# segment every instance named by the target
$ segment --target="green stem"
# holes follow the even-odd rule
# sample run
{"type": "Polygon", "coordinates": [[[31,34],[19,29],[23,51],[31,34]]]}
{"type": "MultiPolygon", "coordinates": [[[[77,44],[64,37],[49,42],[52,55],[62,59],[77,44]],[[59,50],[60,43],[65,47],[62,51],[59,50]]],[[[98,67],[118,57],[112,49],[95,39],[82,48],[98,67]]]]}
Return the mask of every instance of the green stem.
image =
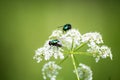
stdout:
{"type": "Polygon", "coordinates": [[[58,64],[61,65],[61,63],[62,63],[70,56],[68,55],[58,64]]]}
{"type": "Polygon", "coordinates": [[[74,52],[78,50],[83,47],[86,43],[84,43],[82,44],[74,50],[74,52]]]}
{"type": "Polygon", "coordinates": [[[72,54],[78,54],[82,55],[93,56],[91,53],[87,52],[75,52],[72,54]]]}
{"type": "Polygon", "coordinates": [[[79,77],[76,65],[75,60],[73,54],[71,54],[72,61],[75,71],[77,79],[78,80],[80,80],[79,77]]]}

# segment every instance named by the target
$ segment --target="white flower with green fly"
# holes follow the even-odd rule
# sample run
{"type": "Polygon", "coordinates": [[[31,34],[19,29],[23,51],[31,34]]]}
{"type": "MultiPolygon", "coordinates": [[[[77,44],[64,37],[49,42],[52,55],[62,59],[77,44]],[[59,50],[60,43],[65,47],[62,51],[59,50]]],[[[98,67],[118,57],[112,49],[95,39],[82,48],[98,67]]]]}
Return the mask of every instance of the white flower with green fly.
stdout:
{"type": "MultiPolygon", "coordinates": [[[[110,57],[111,60],[112,58],[112,56],[111,49],[105,45],[104,45],[103,41],[104,42],[100,33],[96,32],[91,32],[83,34],[80,33],[79,30],[75,29],[72,28],[71,24],[64,24],[66,25],[62,26],[62,30],[58,29],[53,31],[49,38],[46,42],[43,47],[37,49],[35,53],[34,59],[36,59],[38,63],[44,60],[48,61],[52,58],[50,57],[55,57],[53,58],[61,61],[57,64],[60,65],[66,60],[66,59],[71,58],[73,66],[74,66],[74,73],[76,74],[77,80],[92,80],[92,73],[91,69],[87,66],[81,63],[80,62],[79,67],[77,67],[78,63],[77,65],[75,57],[74,55],[80,55],[93,56],[94,59],[95,57],[95,61],[98,62],[101,58],[105,58],[110,57]],[[86,48],[85,48],[81,50],[82,46],[83,47],[86,46],[86,48]],[[67,56],[64,55],[67,54],[67,56]],[[86,73],[83,73],[84,72],[86,73]]],[[[56,76],[58,75],[53,75],[50,71],[49,76],[43,72],[45,71],[46,72],[50,70],[46,69],[48,68],[46,67],[42,69],[44,78],[45,80],[48,76],[50,79],[51,80],[56,80],[56,76]],[[50,77],[50,73],[51,75],[53,77],[50,77]]],[[[54,64],[54,62],[50,62],[49,65],[54,64]]],[[[54,69],[54,68],[55,67],[51,68],[54,69]]],[[[47,65],[46,63],[45,65],[47,65]]]]}
{"type": "Polygon", "coordinates": [[[46,42],[43,47],[39,48],[35,51],[35,56],[33,58],[37,60],[38,63],[42,61],[43,60],[50,60],[51,57],[54,57],[56,59],[60,58],[58,59],[64,59],[64,56],[62,52],[64,50],[61,48],[59,48],[55,46],[50,46],[49,43],[51,40],[49,40],[47,41],[46,42]]]}

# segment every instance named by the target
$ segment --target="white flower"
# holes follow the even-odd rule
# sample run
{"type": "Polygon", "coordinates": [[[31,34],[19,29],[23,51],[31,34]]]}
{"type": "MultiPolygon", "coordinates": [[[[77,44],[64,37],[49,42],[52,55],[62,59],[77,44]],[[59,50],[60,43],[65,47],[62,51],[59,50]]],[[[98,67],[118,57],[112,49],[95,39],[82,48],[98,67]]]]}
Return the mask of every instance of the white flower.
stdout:
{"type": "Polygon", "coordinates": [[[49,37],[50,40],[51,38],[54,39],[55,38],[56,39],[61,38],[59,37],[63,35],[63,32],[60,30],[54,30],[50,36],[49,37]]]}
{"type": "Polygon", "coordinates": [[[33,58],[37,60],[38,63],[44,59],[45,60],[49,60],[52,56],[56,59],[58,59],[59,56],[60,59],[64,59],[64,56],[62,52],[64,50],[62,49],[59,47],[59,48],[55,46],[50,46],[49,43],[50,40],[49,40],[47,41],[46,42],[42,48],[37,49],[34,57],[33,58]]]}
{"type": "Polygon", "coordinates": [[[35,55],[34,55],[33,59],[36,59],[38,64],[40,62],[43,60],[43,56],[44,48],[40,48],[35,51],[35,55]]]}
{"type": "Polygon", "coordinates": [[[96,45],[97,44],[103,43],[102,36],[101,37],[100,33],[95,32],[92,32],[84,34],[82,36],[82,42],[90,42],[91,45],[91,41],[93,44],[93,41],[96,45]]]}
{"type": "Polygon", "coordinates": [[[95,32],[92,32],[84,34],[82,36],[82,41],[83,43],[86,42],[89,48],[88,47],[87,52],[91,53],[92,55],[93,53],[93,58],[94,56],[97,63],[100,59],[100,58],[104,58],[109,57],[112,59],[112,56],[110,48],[107,48],[109,47],[102,45],[104,46],[99,47],[101,46],[98,45],[103,43],[102,37],[99,33],[95,32]]]}
{"type": "Polygon", "coordinates": [[[44,65],[42,69],[43,79],[46,80],[48,78],[51,80],[56,80],[56,76],[58,75],[58,70],[60,70],[62,68],[56,64],[55,63],[54,61],[50,61],[44,65]]]}
{"type": "Polygon", "coordinates": [[[73,41],[73,46],[74,48],[79,45],[80,45],[81,39],[81,35],[79,31],[75,29],[70,29],[72,30],[69,30],[65,33],[67,34],[65,34],[61,37],[63,44],[63,46],[68,47],[66,48],[71,49],[72,43],[73,41]]]}
{"type": "Polygon", "coordinates": [[[72,43],[72,38],[71,37],[67,37],[63,36],[61,39],[61,40],[63,44],[62,43],[63,47],[69,48],[67,49],[71,49],[72,43]]]}
{"type": "MultiPolygon", "coordinates": [[[[62,52],[66,52],[66,53],[74,55],[75,54],[79,54],[80,48],[82,48],[80,53],[84,53],[84,49],[91,55],[95,58],[95,59],[97,63],[100,59],[101,58],[105,58],[110,57],[110,59],[112,59],[112,55],[111,50],[110,48],[104,45],[102,45],[103,43],[102,37],[100,33],[96,32],[84,33],[86,34],[81,35],[79,31],[75,29],[71,28],[68,30],[67,28],[69,27],[66,27],[64,32],[61,30],[54,30],[50,36],[49,35],[49,40],[47,40],[43,47],[39,48],[35,51],[35,54],[33,58],[37,60],[38,63],[42,61],[43,60],[50,60],[52,56],[53,57],[56,59],[60,58],[65,60],[62,52]],[[86,46],[83,48],[81,47],[86,46]],[[86,47],[87,49],[87,50],[85,49],[86,47]],[[67,49],[69,50],[66,50],[67,49]],[[64,51],[65,50],[67,51],[64,51]]],[[[54,61],[50,61],[44,65],[42,69],[43,79],[46,80],[56,80],[56,78],[58,74],[58,70],[59,70],[62,68],[56,64],[55,63],[54,61]]],[[[77,78],[79,75],[80,80],[92,80],[92,71],[89,66],[87,66],[84,64],[79,64],[78,68],[72,72],[76,73],[76,72],[78,73],[77,78]]],[[[75,68],[77,67],[73,64],[75,68]]]]}
{"type": "Polygon", "coordinates": [[[110,48],[104,45],[100,47],[99,53],[103,55],[100,56],[103,58],[110,57],[111,61],[112,60],[112,56],[110,48]]]}
{"type": "Polygon", "coordinates": [[[97,63],[100,59],[101,58],[105,58],[110,57],[111,61],[112,59],[112,54],[110,48],[108,48],[108,47],[104,45],[100,47],[101,46],[96,45],[92,46],[88,46],[91,48],[87,49],[87,52],[91,53],[92,55],[93,53],[93,58],[94,56],[97,63]]]}
{"type": "MultiPolygon", "coordinates": [[[[84,64],[79,64],[79,67],[77,69],[78,74],[80,79],[85,80],[92,80],[92,70],[89,68],[91,67],[89,67],[84,64]]],[[[75,74],[75,69],[74,72],[75,74]]]]}

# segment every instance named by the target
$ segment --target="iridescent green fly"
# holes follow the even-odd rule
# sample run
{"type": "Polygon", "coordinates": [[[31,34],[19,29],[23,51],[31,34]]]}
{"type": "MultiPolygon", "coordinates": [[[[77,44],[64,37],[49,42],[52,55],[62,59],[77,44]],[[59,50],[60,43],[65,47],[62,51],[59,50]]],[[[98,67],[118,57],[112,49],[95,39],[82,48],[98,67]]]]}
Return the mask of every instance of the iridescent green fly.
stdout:
{"type": "Polygon", "coordinates": [[[71,27],[72,29],[71,24],[65,24],[63,27],[63,31],[67,31],[71,29],[71,27]]]}
{"type": "Polygon", "coordinates": [[[63,32],[65,32],[71,29],[72,28],[71,24],[66,24],[63,26],[59,26],[62,27],[63,27],[63,32]]]}
{"type": "Polygon", "coordinates": [[[50,46],[62,47],[62,45],[58,39],[53,39],[55,40],[50,40],[49,43],[50,46]]]}

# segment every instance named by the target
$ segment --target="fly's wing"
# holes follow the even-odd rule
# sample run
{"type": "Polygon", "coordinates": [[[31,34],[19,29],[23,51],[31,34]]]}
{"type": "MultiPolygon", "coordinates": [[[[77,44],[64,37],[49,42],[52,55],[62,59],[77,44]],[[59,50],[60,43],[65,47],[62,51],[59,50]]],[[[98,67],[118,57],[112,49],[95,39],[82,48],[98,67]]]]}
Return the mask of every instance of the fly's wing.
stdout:
{"type": "Polygon", "coordinates": [[[59,41],[57,44],[58,47],[62,47],[62,43],[59,41]]]}

